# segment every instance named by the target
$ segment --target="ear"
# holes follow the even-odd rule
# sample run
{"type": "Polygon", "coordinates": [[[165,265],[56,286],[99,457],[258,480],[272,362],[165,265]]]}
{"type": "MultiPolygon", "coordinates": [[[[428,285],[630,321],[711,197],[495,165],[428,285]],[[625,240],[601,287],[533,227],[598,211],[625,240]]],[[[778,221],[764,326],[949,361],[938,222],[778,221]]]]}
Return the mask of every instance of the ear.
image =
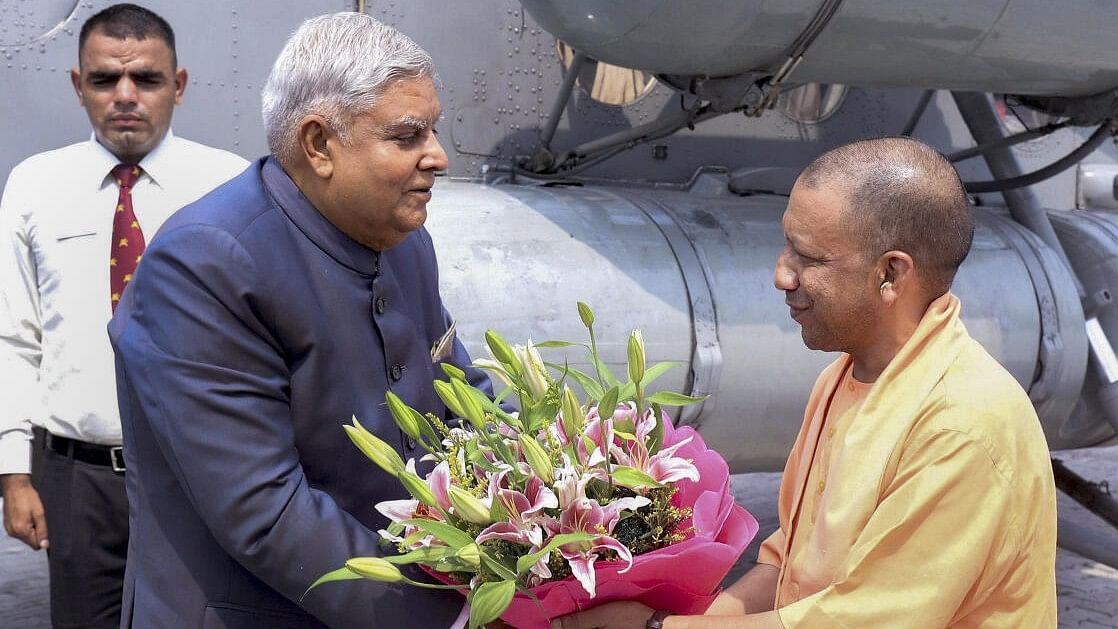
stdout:
{"type": "Polygon", "coordinates": [[[174,75],[175,87],[175,105],[180,105],[182,97],[187,85],[188,74],[186,68],[181,67],[176,70],[174,75]]]}
{"type": "Polygon", "coordinates": [[[328,179],[332,176],[335,164],[331,145],[336,141],[336,135],[321,115],[309,114],[300,121],[297,131],[297,142],[299,150],[307,164],[314,173],[321,178],[328,179]]]}
{"type": "Polygon", "coordinates": [[[914,293],[916,286],[916,273],[912,258],[907,252],[892,250],[883,254],[879,259],[877,265],[878,276],[880,283],[879,288],[882,299],[886,305],[893,305],[907,293],[914,293]]]}
{"type": "Polygon", "coordinates": [[[84,102],[81,87],[81,75],[78,68],[71,68],[70,72],[70,76],[73,88],[79,100],[79,104],[84,108],[84,102]]]}

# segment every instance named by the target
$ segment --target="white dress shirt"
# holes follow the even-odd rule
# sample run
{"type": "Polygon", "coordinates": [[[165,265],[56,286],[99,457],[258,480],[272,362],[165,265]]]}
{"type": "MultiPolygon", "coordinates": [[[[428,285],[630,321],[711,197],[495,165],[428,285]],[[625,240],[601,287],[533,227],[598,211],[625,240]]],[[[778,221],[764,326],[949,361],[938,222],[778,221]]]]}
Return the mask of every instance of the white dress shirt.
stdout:
{"type": "MultiPolygon", "coordinates": [[[[40,425],[52,434],[98,444],[120,445],[121,431],[116,392],[114,357],[105,328],[111,316],[109,264],[113,217],[120,191],[109,172],[120,161],[92,137],[89,141],[34,155],[13,168],[0,201],[0,356],[3,368],[3,385],[0,397],[0,473],[29,473],[31,425],[40,425]]],[[[172,213],[244,170],[249,163],[238,155],[179,138],[169,131],[163,141],[139,163],[143,171],[132,189],[133,208],[147,241],[172,213]]]]}

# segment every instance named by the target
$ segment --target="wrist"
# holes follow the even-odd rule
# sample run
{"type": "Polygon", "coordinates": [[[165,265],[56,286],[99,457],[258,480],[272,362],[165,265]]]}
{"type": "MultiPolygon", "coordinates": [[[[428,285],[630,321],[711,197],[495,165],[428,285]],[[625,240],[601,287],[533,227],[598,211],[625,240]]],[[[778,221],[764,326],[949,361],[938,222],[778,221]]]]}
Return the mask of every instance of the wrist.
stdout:
{"type": "Polygon", "coordinates": [[[645,627],[647,629],[663,629],[664,620],[670,615],[670,612],[662,610],[656,610],[647,621],[645,627]]]}
{"type": "Polygon", "coordinates": [[[31,486],[31,479],[30,474],[22,473],[10,473],[6,474],[0,474],[0,491],[6,494],[10,489],[27,487],[31,486]]]}

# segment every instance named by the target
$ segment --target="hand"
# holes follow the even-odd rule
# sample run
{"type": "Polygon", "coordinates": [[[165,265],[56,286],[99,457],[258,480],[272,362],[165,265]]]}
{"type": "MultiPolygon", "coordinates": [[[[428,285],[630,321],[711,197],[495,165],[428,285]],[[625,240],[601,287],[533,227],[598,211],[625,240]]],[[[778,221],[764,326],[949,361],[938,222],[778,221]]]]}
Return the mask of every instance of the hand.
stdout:
{"type": "Polygon", "coordinates": [[[31,484],[30,474],[0,474],[0,488],[3,494],[4,503],[3,507],[4,527],[9,536],[20,540],[35,550],[45,549],[49,547],[45,514],[40,497],[31,484]]]}
{"type": "Polygon", "coordinates": [[[654,612],[654,610],[638,602],[632,601],[621,601],[598,606],[586,611],[564,616],[551,621],[551,629],[643,629],[654,612]]]}

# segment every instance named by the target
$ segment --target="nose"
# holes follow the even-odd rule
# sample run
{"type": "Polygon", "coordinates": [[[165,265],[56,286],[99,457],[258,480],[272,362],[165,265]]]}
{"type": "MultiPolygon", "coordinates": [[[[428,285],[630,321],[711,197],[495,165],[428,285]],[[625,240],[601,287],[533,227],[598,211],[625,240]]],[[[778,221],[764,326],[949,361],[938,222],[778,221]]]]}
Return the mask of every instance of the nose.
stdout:
{"type": "Polygon", "coordinates": [[[135,104],[137,91],[135,83],[126,75],[119,78],[116,83],[114,93],[114,102],[120,105],[130,105],[135,104]]]}
{"type": "Polygon", "coordinates": [[[429,138],[420,162],[420,170],[431,170],[440,171],[445,170],[449,167],[448,157],[439,140],[435,133],[430,133],[429,138]]]}
{"type": "Polygon", "coordinates": [[[795,270],[790,263],[790,258],[791,254],[787,246],[781,252],[776,261],[773,276],[773,282],[776,289],[783,291],[794,291],[798,286],[798,276],[795,270]]]}

